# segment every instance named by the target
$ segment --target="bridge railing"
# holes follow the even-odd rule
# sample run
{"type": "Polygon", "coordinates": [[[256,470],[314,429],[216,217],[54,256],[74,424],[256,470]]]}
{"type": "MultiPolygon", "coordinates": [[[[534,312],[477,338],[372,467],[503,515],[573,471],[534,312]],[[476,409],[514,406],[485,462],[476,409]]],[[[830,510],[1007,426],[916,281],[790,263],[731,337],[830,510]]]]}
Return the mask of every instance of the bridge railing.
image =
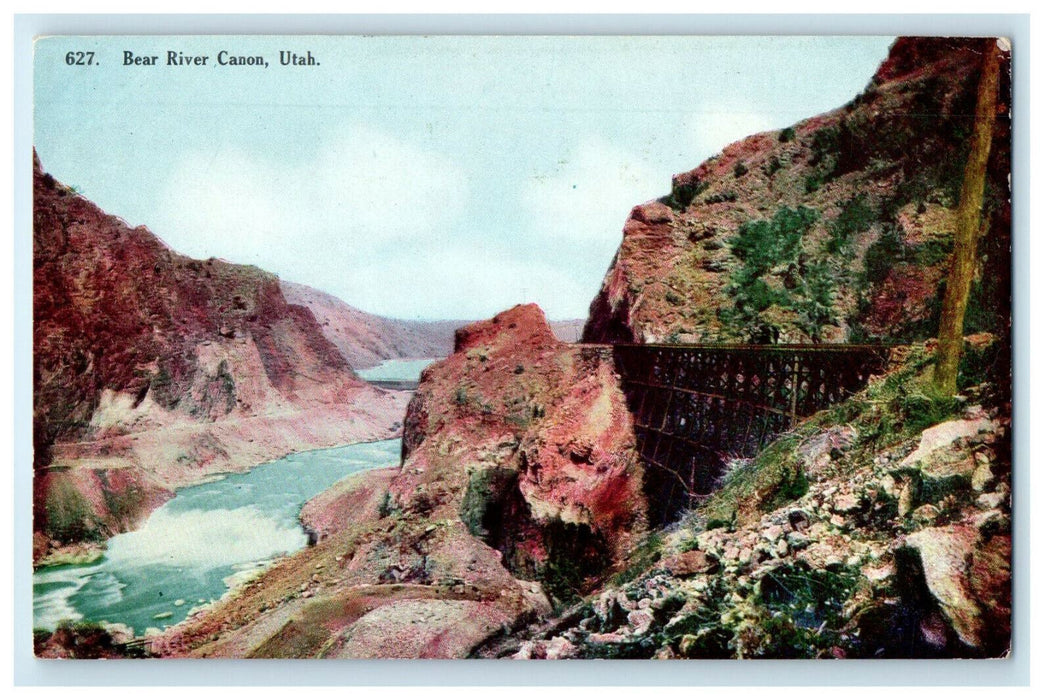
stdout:
{"type": "Polygon", "coordinates": [[[614,344],[613,355],[635,423],[637,450],[648,467],[646,480],[651,506],[651,521],[658,525],[675,516],[680,509],[713,490],[730,457],[751,457],[798,420],[838,402],[862,388],[870,376],[884,368],[889,348],[863,345],[667,345],[614,344]]]}

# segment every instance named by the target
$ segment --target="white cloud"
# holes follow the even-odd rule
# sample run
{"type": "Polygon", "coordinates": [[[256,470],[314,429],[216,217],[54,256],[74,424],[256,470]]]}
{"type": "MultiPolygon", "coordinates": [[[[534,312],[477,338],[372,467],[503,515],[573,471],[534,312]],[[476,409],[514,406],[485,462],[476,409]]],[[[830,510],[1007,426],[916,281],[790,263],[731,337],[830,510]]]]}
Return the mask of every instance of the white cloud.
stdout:
{"type": "Polygon", "coordinates": [[[529,260],[518,258],[512,248],[497,242],[462,237],[429,243],[403,255],[380,256],[370,261],[348,259],[343,277],[317,277],[298,280],[336,294],[352,305],[374,312],[401,318],[486,318],[519,303],[536,302],[553,318],[577,317],[586,314],[588,304],[598,288],[608,260],[604,260],[598,275],[578,275],[563,267],[564,257],[529,260]]]}
{"type": "Polygon", "coordinates": [[[631,207],[667,191],[668,174],[640,163],[638,158],[593,135],[582,139],[566,158],[546,172],[518,182],[521,194],[515,220],[507,219],[508,209],[493,208],[493,215],[505,218],[467,223],[468,184],[464,172],[450,160],[371,128],[357,125],[332,139],[312,156],[298,162],[282,163],[228,148],[211,153],[193,152],[179,159],[163,193],[160,219],[150,226],[176,250],[197,257],[214,256],[262,267],[287,279],[320,288],[370,312],[405,318],[485,317],[518,303],[539,302],[555,319],[584,314],[621,239],[621,230],[631,207]]]}
{"type": "Polygon", "coordinates": [[[456,222],[465,208],[468,188],[465,176],[451,160],[371,127],[354,125],[328,139],[314,152],[294,162],[283,162],[225,147],[210,153],[194,151],[180,157],[160,197],[160,219],[151,225],[158,234],[180,252],[199,257],[213,256],[257,265],[291,279],[308,279],[319,267],[337,266],[348,258],[401,238],[434,236],[456,222]]]}

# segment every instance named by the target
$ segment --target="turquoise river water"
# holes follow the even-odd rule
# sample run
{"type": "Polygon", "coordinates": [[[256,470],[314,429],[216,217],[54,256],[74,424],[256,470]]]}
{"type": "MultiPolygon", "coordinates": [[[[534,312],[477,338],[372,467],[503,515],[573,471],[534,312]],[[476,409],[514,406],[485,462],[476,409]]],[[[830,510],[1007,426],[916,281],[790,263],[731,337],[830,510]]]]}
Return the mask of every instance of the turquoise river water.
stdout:
{"type": "Polygon", "coordinates": [[[359,377],[370,382],[419,382],[420,373],[428,366],[437,360],[433,358],[425,359],[396,359],[386,360],[374,367],[366,369],[355,370],[359,377]]]}
{"type": "Polygon", "coordinates": [[[174,498],[151,514],[141,529],[110,538],[103,558],[91,564],[48,567],[33,573],[34,627],[52,630],[61,620],[124,623],[141,635],[150,627],[162,628],[181,622],[193,608],[219,598],[237,579],[279,556],[305,548],[308,539],[297,518],[304,503],[346,475],[373,468],[397,464],[400,456],[399,439],[294,454],[240,474],[231,474],[211,482],[178,490],[174,498]]]}

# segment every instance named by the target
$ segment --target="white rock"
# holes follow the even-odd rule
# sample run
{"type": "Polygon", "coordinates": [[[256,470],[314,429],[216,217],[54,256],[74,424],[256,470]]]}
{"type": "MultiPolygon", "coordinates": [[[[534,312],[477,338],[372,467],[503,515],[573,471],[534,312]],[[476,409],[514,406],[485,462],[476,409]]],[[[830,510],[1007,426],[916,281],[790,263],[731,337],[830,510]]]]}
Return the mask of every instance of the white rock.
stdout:
{"type": "Polygon", "coordinates": [[[976,500],[976,502],[985,509],[989,510],[993,509],[997,509],[1004,503],[1004,494],[996,492],[982,494],[976,500]]]}
{"type": "Polygon", "coordinates": [[[951,446],[956,440],[964,438],[974,438],[983,432],[992,432],[995,428],[992,422],[986,418],[981,418],[950,421],[933,426],[923,431],[919,446],[902,461],[902,466],[908,467],[917,465],[930,456],[934,451],[951,446]]]}

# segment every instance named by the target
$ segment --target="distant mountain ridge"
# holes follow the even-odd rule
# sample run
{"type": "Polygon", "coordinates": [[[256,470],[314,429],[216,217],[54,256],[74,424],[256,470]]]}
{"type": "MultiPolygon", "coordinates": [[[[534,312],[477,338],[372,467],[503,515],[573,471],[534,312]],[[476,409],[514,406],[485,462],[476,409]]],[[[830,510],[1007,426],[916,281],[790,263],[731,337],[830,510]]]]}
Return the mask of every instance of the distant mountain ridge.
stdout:
{"type": "MultiPolygon", "coordinates": [[[[307,307],[318,321],[322,332],[354,369],[368,369],[388,359],[405,358],[443,358],[453,353],[455,330],[475,322],[474,320],[453,320],[419,321],[394,319],[371,314],[351,306],[338,297],[302,284],[281,280],[281,290],[289,303],[307,307]]],[[[576,342],[580,337],[585,321],[577,319],[551,322],[552,329],[558,339],[567,342],[576,342]]]]}
{"type": "Polygon", "coordinates": [[[364,369],[377,365],[386,359],[444,357],[452,352],[454,329],[467,324],[471,321],[437,321],[429,322],[397,320],[371,314],[353,307],[337,297],[302,284],[282,280],[280,284],[282,292],[289,303],[307,308],[317,320],[322,333],[337,349],[350,366],[356,369],[364,369]]]}

